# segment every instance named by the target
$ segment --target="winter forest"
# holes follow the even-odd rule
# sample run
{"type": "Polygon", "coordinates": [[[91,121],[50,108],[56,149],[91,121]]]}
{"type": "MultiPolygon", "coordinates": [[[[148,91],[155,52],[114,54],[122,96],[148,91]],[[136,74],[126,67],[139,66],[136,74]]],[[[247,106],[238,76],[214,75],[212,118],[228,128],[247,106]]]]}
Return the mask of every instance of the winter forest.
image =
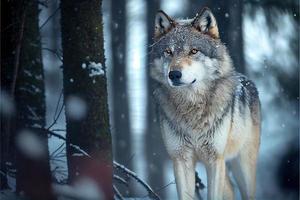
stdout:
{"type": "MultiPolygon", "coordinates": [[[[299,22],[299,0],[228,0],[224,1],[212,0],[40,0],[1,0],[1,88],[0,105],[1,119],[0,158],[0,199],[7,200],[65,200],[140,199],[172,200],[178,199],[172,163],[163,144],[156,105],[152,97],[153,81],[149,75],[151,64],[151,47],[153,43],[154,21],[157,11],[162,10],[173,18],[192,18],[204,7],[209,7],[216,17],[222,42],[226,44],[236,70],[250,77],[258,88],[262,110],[262,129],[257,170],[256,196],[258,200],[295,200],[299,198],[299,22]]],[[[196,199],[207,199],[207,177],[204,166],[197,162],[196,169],[196,199]]],[[[241,199],[234,181],[235,199],[241,199]]]]}

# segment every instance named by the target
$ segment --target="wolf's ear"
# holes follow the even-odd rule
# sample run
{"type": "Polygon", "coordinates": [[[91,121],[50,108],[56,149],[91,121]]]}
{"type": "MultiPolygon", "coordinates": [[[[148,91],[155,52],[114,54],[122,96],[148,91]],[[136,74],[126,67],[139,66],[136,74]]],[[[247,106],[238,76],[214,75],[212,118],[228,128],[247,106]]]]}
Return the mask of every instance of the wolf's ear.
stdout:
{"type": "Polygon", "coordinates": [[[205,8],[199,13],[201,14],[197,14],[192,24],[195,28],[201,32],[205,33],[216,39],[220,38],[219,37],[219,33],[216,20],[214,16],[209,8],[205,8]]]}
{"type": "Polygon", "coordinates": [[[174,26],[175,24],[173,20],[164,12],[160,10],[160,11],[157,12],[155,20],[155,31],[154,35],[156,39],[162,36],[171,30],[174,26]]]}

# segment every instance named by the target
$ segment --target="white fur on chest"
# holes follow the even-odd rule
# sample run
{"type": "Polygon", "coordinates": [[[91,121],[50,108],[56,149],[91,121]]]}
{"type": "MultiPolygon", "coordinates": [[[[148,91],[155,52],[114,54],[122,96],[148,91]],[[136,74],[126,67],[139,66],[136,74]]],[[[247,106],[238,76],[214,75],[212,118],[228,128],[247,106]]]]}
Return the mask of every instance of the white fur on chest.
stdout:
{"type": "Polygon", "coordinates": [[[163,138],[167,151],[172,158],[184,157],[185,154],[192,151],[197,159],[205,162],[209,162],[211,154],[209,153],[213,152],[217,154],[223,154],[227,143],[227,139],[229,132],[231,120],[229,116],[226,116],[220,125],[213,134],[213,138],[207,135],[200,130],[197,132],[193,130],[186,129],[179,133],[170,126],[170,122],[168,122],[166,118],[162,120],[162,130],[163,138]],[[206,143],[210,144],[209,151],[206,147],[206,143]]]}

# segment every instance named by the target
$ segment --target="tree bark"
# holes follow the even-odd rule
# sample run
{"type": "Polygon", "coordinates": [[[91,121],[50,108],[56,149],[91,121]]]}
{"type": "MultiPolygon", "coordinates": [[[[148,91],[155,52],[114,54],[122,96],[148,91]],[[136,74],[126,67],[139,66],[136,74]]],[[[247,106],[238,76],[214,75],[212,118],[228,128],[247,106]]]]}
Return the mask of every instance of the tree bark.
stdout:
{"type": "MultiPolygon", "coordinates": [[[[20,30],[21,24],[19,19],[17,21],[20,8],[16,8],[22,6],[15,1],[1,1],[1,101],[4,101],[4,97],[8,98],[13,103],[11,100],[12,98],[11,93],[13,74],[14,71],[12,66],[14,65],[14,51],[16,47],[17,43],[17,39],[20,34],[20,30]]],[[[8,189],[7,178],[6,177],[10,167],[14,167],[16,166],[6,165],[10,163],[15,163],[14,155],[11,150],[13,149],[11,143],[11,121],[15,113],[11,109],[7,112],[1,111],[1,138],[0,142],[1,152],[1,172],[2,172],[0,176],[1,180],[0,189],[8,189]]]]}
{"type": "MultiPolygon", "coordinates": [[[[43,67],[41,59],[41,47],[38,23],[38,2],[31,0],[26,0],[22,1],[4,1],[4,18],[1,19],[4,25],[1,33],[4,39],[1,48],[6,50],[1,52],[1,84],[12,99],[11,101],[15,103],[15,107],[8,116],[4,116],[4,121],[1,128],[1,149],[1,169],[4,173],[12,175],[7,169],[7,163],[11,167],[16,167],[16,187],[17,192],[22,193],[31,199],[54,199],[51,190],[51,176],[49,163],[47,133],[40,130],[45,127],[45,108],[44,85],[43,67]],[[35,157],[27,152],[28,149],[22,147],[26,141],[18,141],[18,139],[23,133],[25,129],[33,136],[42,147],[43,156],[39,157],[35,157]]],[[[0,186],[5,187],[6,181],[4,176],[4,184],[0,186]]],[[[1,181],[3,180],[3,175],[1,181]]]]}
{"type": "Polygon", "coordinates": [[[51,186],[51,176],[49,163],[48,146],[48,138],[47,133],[41,130],[45,127],[45,105],[44,82],[44,78],[41,51],[41,43],[38,23],[39,17],[38,2],[33,0],[25,0],[22,16],[24,16],[24,21],[21,21],[23,30],[23,37],[20,43],[20,57],[18,69],[15,72],[15,77],[12,84],[15,82],[15,89],[13,85],[12,90],[15,90],[15,96],[17,114],[16,119],[15,137],[17,150],[17,191],[22,192],[33,200],[44,199],[55,199],[52,193],[51,186]],[[20,142],[23,143],[26,141],[17,141],[24,130],[28,131],[36,137],[43,148],[41,151],[43,151],[43,156],[36,158],[31,155],[22,148],[20,142]]]}
{"type": "Polygon", "coordinates": [[[108,108],[107,101],[107,84],[105,75],[93,75],[92,72],[94,68],[93,65],[101,66],[105,70],[105,65],[103,43],[103,27],[101,7],[102,1],[98,0],[83,1],[81,0],[61,0],[61,19],[62,37],[63,59],[64,89],[64,93],[66,109],[67,143],[67,154],[69,178],[70,183],[75,183],[78,179],[87,177],[95,182],[97,186],[104,194],[106,199],[113,199],[112,184],[112,161],[111,138],[109,126],[108,108]],[[91,158],[83,156],[75,156],[76,150],[73,145],[76,145],[91,155],[91,158]],[[81,105],[81,112],[74,116],[72,112],[81,105]],[[72,106],[74,99],[81,104],[72,106]]]}

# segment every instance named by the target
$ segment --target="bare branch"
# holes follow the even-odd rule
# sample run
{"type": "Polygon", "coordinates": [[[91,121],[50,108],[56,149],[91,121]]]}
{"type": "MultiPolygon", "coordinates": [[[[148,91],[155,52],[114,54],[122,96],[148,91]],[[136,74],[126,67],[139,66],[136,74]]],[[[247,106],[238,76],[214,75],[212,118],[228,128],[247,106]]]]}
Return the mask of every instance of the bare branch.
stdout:
{"type": "Polygon", "coordinates": [[[128,186],[128,182],[124,179],[121,177],[117,175],[113,175],[113,179],[117,180],[121,183],[127,186],[128,186]]]}
{"type": "MultiPolygon", "coordinates": [[[[160,198],[154,191],[151,187],[140,178],[138,177],[136,173],[130,170],[124,166],[120,164],[115,161],[113,161],[113,167],[119,170],[128,176],[133,178],[134,179],[139,183],[147,190],[148,194],[148,195],[151,199],[160,200],[160,198]]],[[[74,148],[78,151],[82,153],[86,156],[90,158],[92,157],[85,151],[78,146],[79,145],[70,144],[70,146],[74,148]]],[[[47,131],[49,135],[57,137],[63,140],[66,140],[66,138],[60,135],[49,130],[45,130],[47,131]]],[[[114,178],[119,180],[120,181],[122,180],[123,183],[127,183],[126,181],[121,178],[116,178],[119,177],[115,175],[114,178]]],[[[114,190],[117,192],[119,192],[115,186],[114,185],[114,190]]],[[[119,199],[120,197],[123,198],[122,195],[120,196],[119,197],[117,193],[116,194],[119,199]]]]}
{"type": "Polygon", "coordinates": [[[50,15],[39,28],[41,30],[50,20],[50,19],[54,17],[60,9],[60,5],[59,7],[57,7],[53,13],[53,14],[50,15]]]}
{"type": "Polygon", "coordinates": [[[116,194],[117,198],[121,200],[124,200],[124,198],[119,191],[115,185],[113,185],[113,189],[115,194],[116,194]]]}
{"type": "Polygon", "coordinates": [[[63,62],[63,58],[61,52],[60,54],[59,50],[56,50],[45,47],[43,47],[42,50],[44,50],[48,51],[52,53],[62,62],[63,62]]]}
{"type": "Polygon", "coordinates": [[[49,132],[50,128],[52,128],[57,122],[57,121],[59,118],[63,110],[64,106],[64,104],[63,104],[58,112],[58,115],[57,112],[58,108],[61,100],[62,99],[63,91],[64,90],[62,90],[56,106],[56,108],[54,116],[54,120],[53,122],[47,129],[49,132]]]}
{"type": "Polygon", "coordinates": [[[160,197],[152,190],[150,186],[138,177],[135,172],[133,172],[127,168],[114,161],[113,164],[115,168],[123,172],[129,176],[133,178],[139,183],[148,191],[149,197],[154,199],[156,200],[160,200],[160,197]]]}

